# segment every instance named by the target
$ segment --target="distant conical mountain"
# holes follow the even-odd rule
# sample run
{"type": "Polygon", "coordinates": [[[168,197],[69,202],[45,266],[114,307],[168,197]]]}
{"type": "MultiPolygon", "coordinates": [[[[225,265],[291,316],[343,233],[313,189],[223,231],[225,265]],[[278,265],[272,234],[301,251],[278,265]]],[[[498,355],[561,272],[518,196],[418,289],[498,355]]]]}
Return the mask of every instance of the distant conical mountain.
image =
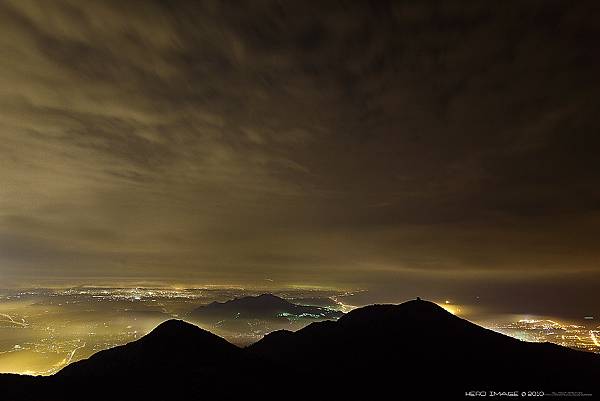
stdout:
{"type": "MultiPolygon", "coordinates": [[[[527,393],[577,392],[599,394],[600,356],[545,343],[528,343],[485,329],[453,315],[431,302],[416,300],[397,305],[374,305],[354,310],[335,321],[316,322],[296,332],[281,330],[270,334],[248,348],[239,348],[204,330],[182,321],[172,320],[163,323],[145,337],[131,343],[98,353],[88,359],[71,364],[54,376],[42,378],[0,374],[3,400],[61,400],[102,399],[119,400],[146,399],[191,400],[209,398],[226,399],[336,399],[354,397],[369,399],[457,399],[466,395],[499,392],[522,395],[527,393]]],[[[278,300],[264,295],[244,302],[274,305],[278,300]]]]}

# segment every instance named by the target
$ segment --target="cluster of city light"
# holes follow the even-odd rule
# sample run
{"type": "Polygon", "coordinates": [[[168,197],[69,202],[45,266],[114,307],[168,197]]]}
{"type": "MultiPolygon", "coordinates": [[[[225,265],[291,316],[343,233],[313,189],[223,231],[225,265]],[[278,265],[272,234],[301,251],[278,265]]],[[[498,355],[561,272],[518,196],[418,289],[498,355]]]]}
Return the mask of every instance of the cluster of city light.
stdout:
{"type": "Polygon", "coordinates": [[[340,311],[346,313],[352,311],[352,310],[357,308],[356,306],[347,304],[341,301],[340,298],[353,296],[356,292],[344,292],[344,293],[338,296],[334,295],[329,297],[337,306],[340,311]]]}
{"type": "Polygon", "coordinates": [[[588,332],[590,333],[590,337],[595,346],[599,347],[600,349],[600,341],[598,341],[598,339],[596,335],[596,333],[599,333],[600,335],[600,330],[597,331],[591,330],[588,332]]]}
{"type": "Polygon", "coordinates": [[[503,333],[526,341],[541,342],[551,342],[567,347],[600,353],[600,342],[597,337],[600,333],[600,330],[591,329],[583,325],[568,323],[562,323],[555,320],[547,319],[521,319],[514,322],[500,323],[493,324],[490,328],[503,333]]]}
{"type": "MultiPolygon", "coordinates": [[[[119,288],[80,287],[76,288],[52,289],[0,290],[0,328],[4,329],[0,344],[0,372],[49,375],[74,361],[88,357],[99,351],[129,342],[141,337],[166,319],[184,316],[196,307],[216,300],[220,301],[257,293],[235,288],[119,288]]],[[[240,322],[237,326],[225,325],[221,328],[218,324],[205,327],[235,343],[249,344],[260,339],[267,332],[272,331],[271,323],[256,319],[240,322]]],[[[337,305],[336,309],[352,310],[354,306],[344,304],[341,300],[350,293],[304,289],[289,289],[279,292],[283,297],[292,299],[329,299],[337,305]]],[[[299,329],[304,321],[317,316],[299,316],[289,316],[290,329],[299,329]]]]}
{"type": "MultiPolygon", "coordinates": [[[[524,341],[539,342],[549,342],[572,348],[598,353],[600,353],[600,327],[590,329],[584,325],[568,323],[561,323],[555,320],[549,319],[520,319],[516,321],[497,322],[481,324],[488,328],[524,341]]],[[[450,299],[435,303],[453,315],[461,315],[465,312],[462,307],[453,303],[450,299]]],[[[594,317],[586,317],[585,321],[591,321],[594,317]]]]}

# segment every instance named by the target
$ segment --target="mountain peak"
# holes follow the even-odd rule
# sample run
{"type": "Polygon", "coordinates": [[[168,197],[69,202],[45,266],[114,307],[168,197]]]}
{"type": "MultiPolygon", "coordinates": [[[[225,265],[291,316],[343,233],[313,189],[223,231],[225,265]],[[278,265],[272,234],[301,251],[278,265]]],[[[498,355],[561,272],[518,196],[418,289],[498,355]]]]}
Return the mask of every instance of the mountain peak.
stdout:
{"type": "Polygon", "coordinates": [[[201,333],[205,333],[210,334],[208,331],[204,330],[197,326],[189,323],[182,320],[176,319],[169,319],[169,320],[162,322],[149,333],[148,334],[149,337],[168,337],[195,336],[201,333]]]}
{"type": "Polygon", "coordinates": [[[239,312],[247,312],[251,311],[255,312],[262,311],[285,311],[291,307],[296,306],[284,299],[269,293],[265,293],[257,296],[246,296],[233,299],[223,302],[218,302],[216,301],[206,305],[201,306],[192,311],[192,314],[202,314],[225,311],[234,313],[239,312]]]}
{"type": "Polygon", "coordinates": [[[419,299],[409,301],[399,304],[376,304],[363,307],[353,310],[338,320],[342,324],[348,324],[367,323],[373,321],[383,322],[386,321],[400,321],[404,320],[417,321],[435,321],[439,322],[451,319],[456,319],[456,317],[435,303],[419,299]]]}
{"type": "Polygon", "coordinates": [[[190,330],[196,330],[200,328],[183,320],[179,319],[170,319],[161,323],[150,332],[159,332],[177,330],[175,331],[190,330]]]}
{"type": "Polygon", "coordinates": [[[135,341],[99,352],[89,358],[72,363],[61,370],[58,374],[62,376],[126,376],[127,372],[134,371],[138,374],[153,375],[157,366],[164,368],[164,375],[170,375],[184,367],[186,371],[192,372],[223,365],[225,361],[238,360],[242,358],[241,349],[212,333],[194,325],[177,319],[170,319],[160,324],[148,334],[135,341]]]}
{"type": "Polygon", "coordinates": [[[224,348],[235,347],[224,339],[216,335],[193,324],[177,319],[170,319],[160,324],[154,329],[140,340],[147,344],[177,344],[191,348],[206,347],[222,347],[224,348]]]}
{"type": "Polygon", "coordinates": [[[290,303],[286,300],[270,293],[264,293],[259,295],[253,296],[245,296],[239,297],[222,302],[214,301],[203,307],[220,307],[234,305],[266,305],[270,304],[277,305],[288,304],[290,303]]]}
{"type": "Polygon", "coordinates": [[[239,302],[251,303],[274,304],[288,304],[290,303],[286,300],[270,293],[264,293],[257,296],[247,296],[236,299],[228,302],[232,302],[236,301],[239,302]]]}
{"type": "Polygon", "coordinates": [[[315,320],[338,319],[344,313],[324,307],[291,303],[287,300],[269,293],[265,293],[254,296],[246,296],[223,302],[216,302],[200,306],[190,312],[189,317],[203,324],[213,324],[217,322],[233,322],[238,323],[246,319],[256,319],[270,322],[271,330],[281,323],[288,327],[291,322],[301,320],[315,320]]]}

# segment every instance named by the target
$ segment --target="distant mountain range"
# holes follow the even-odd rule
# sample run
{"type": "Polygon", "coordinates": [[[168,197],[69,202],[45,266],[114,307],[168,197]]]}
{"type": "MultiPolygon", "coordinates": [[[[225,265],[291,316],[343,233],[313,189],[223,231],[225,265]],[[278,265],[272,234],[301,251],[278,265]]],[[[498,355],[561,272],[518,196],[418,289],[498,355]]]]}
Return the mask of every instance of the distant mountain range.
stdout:
{"type": "Polygon", "coordinates": [[[336,319],[344,315],[342,312],[323,307],[302,305],[292,303],[284,299],[271,294],[264,294],[257,296],[248,296],[231,300],[224,302],[214,302],[197,308],[190,313],[190,318],[205,319],[260,319],[264,320],[269,319],[296,319],[300,318],[321,320],[326,319],[336,319]]]}
{"type": "Polygon", "coordinates": [[[0,398],[8,400],[120,400],[143,399],[153,400],[246,399],[334,399],[349,398],[370,400],[387,399],[454,399],[478,392],[516,392],[577,392],[599,394],[600,356],[545,343],[528,343],[485,329],[453,315],[431,302],[416,300],[397,305],[374,305],[354,310],[335,321],[316,322],[296,332],[281,330],[270,334],[248,348],[240,348],[209,332],[183,321],[171,320],[163,323],[143,338],[122,346],[99,352],[88,359],[73,363],[51,377],[32,377],[0,374],[0,398]]]}
{"type": "Polygon", "coordinates": [[[343,313],[327,307],[292,303],[287,300],[271,294],[264,294],[256,296],[248,296],[222,302],[214,302],[198,307],[185,316],[185,319],[206,328],[239,346],[246,346],[255,342],[270,332],[283,329],[292,330],[297,330],[313,322],[338,319],[343,313]]]}

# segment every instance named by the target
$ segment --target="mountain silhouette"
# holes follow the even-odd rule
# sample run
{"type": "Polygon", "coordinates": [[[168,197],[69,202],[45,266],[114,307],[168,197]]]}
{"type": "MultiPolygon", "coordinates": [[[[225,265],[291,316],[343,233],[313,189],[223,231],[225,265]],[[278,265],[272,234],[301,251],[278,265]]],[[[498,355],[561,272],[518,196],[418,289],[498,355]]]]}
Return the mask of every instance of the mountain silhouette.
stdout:
{"type": "Polygon", "coordinates": [[[284,299],[271,294],[263,294],[258,296],[249,296],[238,298],[224,302],[214,302],[197,308],[190,313],[190,318],[203,319],[278,319],[289,317],[297,318],[320,319],[336,319],[344,315],[342,312],[323,307],[300,305],[292,303],[284,299]]]}
{"type": "Polygon", "coordinates": [[[395,383],[405,391],[425,389],[432,392],[431,383],[435,384],[436,390],[458,393],[462,391],[494,389],[506,391],[522,389],[549,391],[582,391],[597,386],[600,372],[600,357],[594,354],[572,350],[549,343],[529,343],[486,329],[453,315],[434,303],[416,299],[399,305],[373,305],[354,310],[335,322],[314,323],[296,332],[280,331],[272,333],[249,347],[249,351],[282,365],[300,374],[307,372],[337,380],[347,380],[368,384],[369,389],[383,389],[373,383],[395,383]],[[330,369],[340,365],[343,369],[330,369]]]}
{"type": "Polygon", "coordinates": [[[56,376],[75,376],[79,377],[100,376],[125,376],[133,373],[148,376],[169,374],[185,365],[187,374],[207,374],[228,366],[233,363],[237,365],[243,364],[246,356],[241,349],[220,337],[189,323],[179,320],[169,320],[162,323],[149,333],[136,341],[99,352],[87,359],[72,363],[58,372],[56,376]]]}
{"type": "Polygon", "coordinates": [[[483,328],[453,315],[431,302],[416,300],[397,305],[374,305],[354,310],[335,321],[315,322],[296,332],[281,330],[271,333],[249,347],[240,348],[205,330],[180,320],[168,320],[147,335],[131,343],[100,352],[87,359],[71,364],[51,377],[34,377],[14,375],[0,375],[3,400],[147,399],[192,400],[204,398],[287,399],[306,398],[313,399],[358,397],[368,399],[422,399],[433,396],[443,399],[461,398],[469,391],[525,391],[598,393],[598,378],[600,374],[600,356],[545,343],[527,343],[483,328]]]}

